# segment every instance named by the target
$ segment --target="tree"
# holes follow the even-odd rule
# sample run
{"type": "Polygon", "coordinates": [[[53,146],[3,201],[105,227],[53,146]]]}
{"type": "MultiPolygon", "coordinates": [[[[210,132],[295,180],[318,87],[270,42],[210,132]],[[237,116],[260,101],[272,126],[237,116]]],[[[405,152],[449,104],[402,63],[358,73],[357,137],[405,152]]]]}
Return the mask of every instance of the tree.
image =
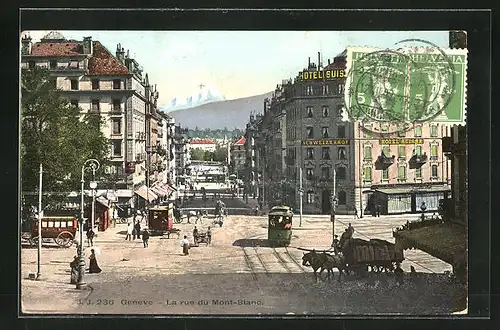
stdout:
{"type": "Polygon", "coordinates": [[[21,78],[21,114],[22,118],[21,129],[21,186],[23,194],[23,210],[28,210],[37,203],[39,180],[39,163],[43,164],[43,191],[57,193],[44,197],[44,203],[53,205],[63,201],[67,197],[61,192],[79,191],[81,168],[85,160],[89,158],[95,158],[101,163],[101,167],[96,177],[104,176],[104,170],[106,166],[109,149],[108,141],[101,131],[103,120],[99,114],[81,114],[81,109],[69,104],[60,94],[60,90],[55,89],[48,71],[40,68],[27,70],[23,68],[21,78]]]}
{"type": "Polygon", "coordinates": [[[204,160],[204,157],[205,153],[203,149],[199,148],[193,148],[195,149],[191,149],[190,152],[191,160],[204,160]]]}

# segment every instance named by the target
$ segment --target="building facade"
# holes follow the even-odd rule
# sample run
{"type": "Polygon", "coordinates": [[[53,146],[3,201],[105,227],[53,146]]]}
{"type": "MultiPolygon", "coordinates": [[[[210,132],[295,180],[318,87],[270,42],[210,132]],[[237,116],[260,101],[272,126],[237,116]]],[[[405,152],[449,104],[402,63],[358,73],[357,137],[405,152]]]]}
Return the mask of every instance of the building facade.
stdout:
{"type": "Polygon", "coordinates": [[[238,175],[236,176],[240,179],[244,178],[244,172],[245,168],[246,156],[245,146],[246,140],[244,136],[240,137],[231,147],[230,157],[231,159],[230,166],[231,164],[232,173],[238,175]]]}

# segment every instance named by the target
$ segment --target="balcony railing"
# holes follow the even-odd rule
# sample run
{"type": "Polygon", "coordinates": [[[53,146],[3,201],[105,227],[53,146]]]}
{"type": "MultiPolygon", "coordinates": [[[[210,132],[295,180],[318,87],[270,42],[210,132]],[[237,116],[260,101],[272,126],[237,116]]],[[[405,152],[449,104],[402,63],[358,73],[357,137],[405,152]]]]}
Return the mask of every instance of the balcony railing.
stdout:
{"type": "Polygon", "coordinates": [[[380,156],[378,156],[377,161],[380,165],[385,166],[389,166],[393,164],[395,160],[395,155],[392,155],[392,157],[388,157],[382,152],[380,156]]]}
{"type": "Polygon", "coordinates": [[[420,167],[427,162],[427,156],[425,153],[422,155],[414,155],[409,159],[410,168],[416,168],[420,167]]]}

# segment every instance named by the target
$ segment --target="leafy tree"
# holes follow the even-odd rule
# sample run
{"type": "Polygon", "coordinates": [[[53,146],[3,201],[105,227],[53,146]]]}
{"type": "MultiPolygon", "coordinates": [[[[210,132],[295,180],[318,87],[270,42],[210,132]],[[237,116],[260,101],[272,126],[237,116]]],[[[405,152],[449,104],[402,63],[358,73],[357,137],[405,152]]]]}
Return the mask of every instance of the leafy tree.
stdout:
{"type": "Polygon", "coordinates": [[[22,118],[21,129],[21,187],[23,194],[23,211],[27,211],[37,205],[39,180],[39,164],[43,164],[43,192],[55,193],[48,196],[44,195],[44,205],[54,205],[66,199],[64,192],[79,191],[82,166],[86,159],[93,158],[97,159],[101,164],[100,170],[96,173],[97,179],[104,176],[104,169],[107,164],[107,157],[109,149],[108,141],[101,131],[103,123],[102,117],[98,114],[92,113],[82,114],[81,109],[68,104],[68,101],[60,97],[60,91],[54,88],[53,82],[47,70],[39,68],[27,70],[23,69],[21,76],[21,114],[22,118]]]}
{"type": "Polygon", "coordinates": [[[203,149],[199,148],[194,148],[190,150],[191,160],[204,160],[205,152],[203,149]]]}

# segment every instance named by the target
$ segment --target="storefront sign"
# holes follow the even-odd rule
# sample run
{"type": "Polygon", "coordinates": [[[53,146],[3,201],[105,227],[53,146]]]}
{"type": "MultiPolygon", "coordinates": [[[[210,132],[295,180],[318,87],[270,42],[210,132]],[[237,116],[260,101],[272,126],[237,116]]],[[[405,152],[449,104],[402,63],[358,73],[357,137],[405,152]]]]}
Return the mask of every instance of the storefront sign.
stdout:
{"type": "Polygon", "coordinates": [[[319,140],[302,140],[302,145],[309,146],[329,145],[347,145],[350,143],[348,139],[323,139],[319,140]]]}
{"type": "Polygon", "coordinates": [[[311,71],[304,71],[299,73],[299,76],[301,80],[318,80],[318,79],[322,80],[327,79],[325,80],[333,79],[344,78],[345,74],[344,70],[339,69],[335,69],[333,70],[311,71]]]}
{"type": "Polygon", "coordinates": [[[384,145],[395,145],[414,144],[423,144],[424,140],[420,138],[395,138],[391,139],[381,139],[379,140],[379,144],[384,145]]]}

